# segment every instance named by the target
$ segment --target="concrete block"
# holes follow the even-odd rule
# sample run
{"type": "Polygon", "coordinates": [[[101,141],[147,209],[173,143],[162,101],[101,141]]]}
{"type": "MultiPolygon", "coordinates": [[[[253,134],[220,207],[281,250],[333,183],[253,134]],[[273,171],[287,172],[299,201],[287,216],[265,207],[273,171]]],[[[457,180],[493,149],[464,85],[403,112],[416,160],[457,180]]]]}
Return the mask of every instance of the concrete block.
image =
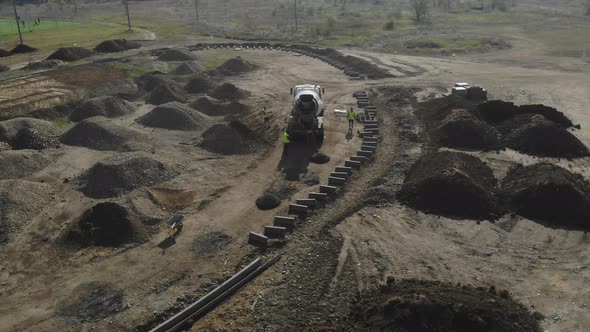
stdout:
{"type": "Polygon", "coordinates": [[[269,238],[278,238],[280,239],[285,238],[287,232],[287,228],[278,226],[265,226],[264,231],[264,235],[268,237],[269,238]]]}
{"type": "Polygon", "coordinates": [[[365,123],[365,126],[369,124],[378,124],[377,120],[376,120],[369,119],[365,120],[364,125],[365,123]]]}
{"type": "Polygon", "coordinates": [[[365,130],[370,129],[378,129],[378,124],[376,123],[369,123],[365,122],[364,125],[365,130]]]}
{"type": "Polygon", "coordinates": [[[361,148],[361,150],[371,151],[372,152],[376,152],[376,147],[374,146],[370,146],[362,145],[361,148]]]}
{"type": "Polygon", "coordinates": [[[368,161],[368,158],[364,156],[352,156],[349,158],[353,161],[358,161],[362,163],[364,163],[368,161]]]}
{"type": "Polygon", "coordinates": [[[317,206],[317,201],[314,199],[310,198],[308,199],[297,199],[296,202],[298,205],[302,205],[306,206],[311,209],[312,209],[317,206]]]}
{"type": "Polygon", "coordinates": [[[320,193],[324,193],[329,194],[334,193],[337,189],[337,187],[329,185],[320,185],[320,193]]]}
{"type": "Polygon", "coordinates": [[[377,146],[377,142],[371,141],[364,141],[363,139],[362,145],[366,146],[370,146],[375,147],[377,146]]]}
{"type": "Polygon", "coordinates": [[[351,176],[351,173],[345,172],[334,172],[330,173],[330,176],[335,177],[347,179],[351,176]]]}
{"type": "Polygon", "coordinates": [[[258,246],[266,246],[268,243],[268,237],[254,232],[249,232],[248,244],[258,246]]]}
{"type": "Polygon", "coordinates": [[[345,166],[354,168],[355,169],[360,169],[361,167],[361,163],[357,161],[347,160],[349,161],[345,161],[345,166]]]}
{"type": "Polygon", "coordinates": [[[335,166],[335,171],[338,172],[345,172],[351,174],[352,174],[352,169],[351,167],[341,166],[337,166],[336,168],[335,166]]]}
{"type": "Polygon", "coordinates": [[[378,141],[378,139],[377,138],[369,137],[364,137],[363,139],[363,143],[366,142],[372,142],[377,143],[378,141]]]}
{"type": "MultiPolygon", "coordinates": [[[[372,156],[373,154],[373,152],[365,150],[359,150],[358,152],[357,150],[357,155],[360,156],[367,157],[367,158],[372,156]]],[[[352,158],[351,159],[352,161],[352,158]]]]}
{"type": "Polygon", "coordinates": [[[373,137],[377,135],[378,134],[373,131],[364,131],[360,134],[362,138],[363,136],[363,139],[367,137],[373,137]]]}
{"type": "Polygon", "coordinates": [[[295,204],[291,203],[290,205],[289,203],[289,208],[288,212],[289,214],[302,215],[307,214],[309,210],[307,206],[303,205],[295,204]]]}
{"type": "Polygon", "coordinates": [[[318,201],[326,201],[328,198],[328,194],[326,193],[314,192],[310,192],[308,196],[310,199],[314,199],[318,201]]]}
{"type": "Polygon", "coordinates": [[[345,184],[346,183],[346,179],[344,178],[333,177],[329,177],[328,180],[328,184],[332,186],[341,186],[345,184]]]}
{"type": "Polygon", "coordinates": [[[275,216],[274,218],[273,225],[275,226],[284,227],[288,229],[293,229],[295,226],[296,218],[292,217],[279,216],[275,216]]]}

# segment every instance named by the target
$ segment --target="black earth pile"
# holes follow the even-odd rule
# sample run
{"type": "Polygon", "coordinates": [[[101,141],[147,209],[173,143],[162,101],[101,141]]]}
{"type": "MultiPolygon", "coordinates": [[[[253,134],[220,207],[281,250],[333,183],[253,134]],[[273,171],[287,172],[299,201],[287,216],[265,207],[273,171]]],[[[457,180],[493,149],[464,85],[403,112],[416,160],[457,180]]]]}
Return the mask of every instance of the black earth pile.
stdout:
{"type": "Polygon", "coordinates": [[[228,155],[253,153],[257,151],[262,145],[255,133],[239,121],[232,121],[214,125],[205,131],[197,145],[212,152],[228,155]]]}
{"type": "Polygon", "coordinates": [[[458,148],[489,150],[499,149],[500,145],[498,132],[491,126],[485,122],[478,119],[471,113],[463,109],[453,109],[441,121],[437,123],[434,132],[433,138],[439,146],[458,148]]]}
{"type": "Polygon", "coordinates": [[[11,69],[7,66],[3,65],[0,64],[0,72],[4,72],[9,70],[11,69]]]}
{"type": "Polygon", "coordinates": [[[50,159],[40,152],[31,150],[22,150],[16,151],[10,150],[0,151],[0,179],[13,179],[25,177],[46,167],[51,163],[50,159]]]}
{"type": "Polygon", "coordinates": [[[99,116],[111,118],[122,116],[133,113],[135,110],[132,104],[116,96],[101,96],[82,101],[77,105],[70,116],[70,119],[77,122],[92,117],[99,116]]]}
{"type": "Polygon", "coordinates": [[[59,67],[63,65],[63,61],[54,59],[48,59],[37,62],[34,62],[30,63],[23,68],[23,69],[28,70],[43,70],[54,69],[59,67]]]}
{"type": "Polygon", "coordinates": [[[74,324],[79,324],[87,322],[95,322],[103,320],[124,310],[125,310],[124,299],[124,291],[111,284],[103,282],[94,281],[92,282],[84,283],[75,288],[70,296],[58,302],[56,310],[58,314],[74,324]]]}
{"type": "Polygon", "coordinates": [[[169,49],[167,50],[157,58],[157,60],[164,61],[192,61],[197,60],[197,57],[189,50],[185,48],[178,48],[176,49],[169,49]]]}
{"type": "Polygon", "coordinates": [[[502,189],[508,199],[510,207],[514,212],[531,219],[551,222],[558,225],[573,225],[590,226],[590,184],[580,175],[572,173],[558,166],[546,163],[541,163],[530,166],[518,166],[510,170],[502,182],[502,189]]]}
{"type": "Polygon", "coordinates": [[[399,282],[390,281],[379,289],[359,300],[353,307],[353,324],[358,325],[350,330],[363,331],[429,332],[538,332],[542,331],[539,324],[543,317],[538,313],[532,313],[527,307],[513,299],[507,291],[497,292],[494,286],[488,288],[467,286],[433,281],[413,280],[404,280],[399,282]]]}
{"type": "Polygon", "coordinates": [[[93,198],[106,198],[119,196],[129,192],[139,187],[148,185],[152,186],[170,179],[178,174],[172,167],[152,158],[144,153],[136,152],[118,154],[100,161],[79,177],[78,182],[80,190],[87,196],[93,198]]]}
{"type": "Polygon", "coordinates": [[[330,157],[322,153],[318,153],[320,152],[313,154],[310,159],[310,162],[318,164],[324,164],[329,162],[330,161],[330,157]]]}
{"type": "Polygon", "coordinates": [[[77,123],[60,137],[60,141],[64,144],[72,146],[79,146],[97,150],[102,150],[109,151],[116,150],[131,140],[139,140],[141,134],[134,130],[119,125],[104,117],[93,117],[81,121],[77,123]]]}
{"type": "Polygon", "coordinates": [[[57,140],[50,136],[45,135],[34,129],[28,128],[24,128],[17,132],[17,133],[10,143],[10,144],[14,150],[30,149],[35,150],[43,150],[45,149],[59,146],[57,140]]]}
{"type": "Polygon", "coordinates": [[[214,84],[213,84],[208,80],[205,77],[199,76],[196,77],[191,79],[185,86],[185,90],[190,93],[206,93],[210,91],[210,90],[214,88],[214,84]]]}
{"type": "Polygon", "coordinates": [[[96,46],[94,50],[99,53],[112,53],[121,52],[132,49],[136,49],[142,46],[139,42],[130,41],[123,39],[117,39],[115,40],[107,40],[102,42],[96,46]]]}
{"type": "Polygon", "coordinates": [[[50,55],[49,55],[47,59],[52,59],[59,60],[67,62],[71,62],[76,61],[89,57],[94,54],[92,51],[81,47],[62,47],[50,55]]]}
{"type": "Polygon", "coordinates": [[[399,197],[402,202],[411,207],[427,213],[437,214],[452,217],[478,219],[496,219],[501,211],[498,198],[495,190],[497,181],[494,177],[491,169],[484,163],[475,157],[462,153],[444,151],[431,153],[424,156],[413,165],[402,187],[399,197]]]}
{"type": "Polygon", "coordinates": [[[563,113],[558,111],[554,108],[539,104],[517,106],[512,103],[498,100],[493,100],[477,105],[475,111],[475,112],[478,117],[485,121],[493,124],[502,122],[520,114],[536,114],[541,115],[550,120],[560,125],[564,128],[568,128],[573,126],[573,123],[563,113]]]}
{"type": "Polygon", "coordinates": [[[25,128],[32,129],[40,133],[45,136],[49,137],[53,137],[57,132],[57,128],[56,124],[52,122],[33,118],[21,117],[0,122],[0,141],[9,142],[13,141],[16,136],[18,132],[25,128]]]}
{"type": "Polygon", "coordinates": [[[225,101],[230,100],[238,100],[248,98],[251,94],[250,92],[239,88],[231,83],[225,83],[213,90],[210,94],[213,97],[219,100],[225,101]]]}
{"type": "Polygon", "coordinates": [[[176,75],[187,75],[203,73],[204,69],[202,66],[195,62],[184,62],[171,72],[171,74],[176,75]]]}
{"type": "Polygon", "coordinates": [[[0,58],[5,57],[7,57],[11,55],[11,53],[10,52],[3,49],[0,49],[0,58]]]}
{"type": "Polygon", "coordinates": [[[37,51],[37,49],[29,46],[25,44],[20,44],[14,48],[9,52],[12,54],[18,54],[31,53],[37,51]]]}
{"type": "Polygon", "coordinates": [[[271,194],[264,194],[256,199],[256,205],[258,209],[263,210],[268,210],[273,209],[277,207],[281,204],[281,200],[276,196],[271,194]]]}
{"type": "Polygon", "coordinates": [[[146,233],[139,219],[122,206],[113,202],[98,203],[86,211],[85,211],[78,221],[77,226],[67,234],[66,239],[70,243],[83,246],[117,246],[134,242],[143,242],[146,237],[146,233]]]}
{"type": "Polygon", "coordinates": [[[171,102],[155,107],[152,111],[137,119],[136,122],[148,127],[176,130],[195,130],[202,129],[209,125],[209,118],[201,113],[183,104],[176,102],[171,102]]]}
{"type": "Polygon", "coordinates": [[[184,90],[175,83],[171,82],[163,82],[155,87],[146,97],[146,102],[155,105],[159,105],[170,102],[186,102],[187,98],[188,98],[184,90]]]}
{"type": "Polygon", "coordinates": [[[135,79],[135,83],[137,84],[139,88],[147,92],[150,92],[158,86],[162,84],[171,84],[171,79],[169,78],[163,73],[159,71],[155,71],[148,73],[144,74],[139,77],[135,79]]]}
{"type": "Polygon", "coordinates": [[[49,185],[42,183],[19,180],[0,180],[0,242],[6,242],[12,233],[26,226],[28,222],[37,217],[51,201],[51,197],[53,193],[49,185]]]}
{"type": "Polygon", "coordinates": [[[555,122],[547,120],[543,115],[536,115],[531,118],[529,122],[509,134],[505,138],[506,146],[523,153],[536,156],[564,158],[575,158],[584,157],[590,155],[588,148],[571,133],[555,122]]]}
{"type": "Polygon", "coordinates": [[[259,67],[254,64],[244,60],[240,56],[230,59],[214,70],[213,70],[212,74],[220,76],[228,76],[246,73],[257,69],[259,67]]]}
{"type": "Polygon", "coordinates": [[[209,116],[224,116],[236,114],[246,113],[250,111],[250,108],[246,105],[235,101],[227,102],[221,102],[217,100],[206,97],[201,97],[191,103],[190,106],[209,116]]]}

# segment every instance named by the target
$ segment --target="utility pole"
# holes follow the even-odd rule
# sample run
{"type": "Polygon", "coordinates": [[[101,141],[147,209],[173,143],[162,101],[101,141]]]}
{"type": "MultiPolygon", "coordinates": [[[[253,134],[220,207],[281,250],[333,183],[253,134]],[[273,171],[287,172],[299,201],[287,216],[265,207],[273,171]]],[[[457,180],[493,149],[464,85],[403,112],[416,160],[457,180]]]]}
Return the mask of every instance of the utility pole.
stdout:
{"type": "Polygon", "coordinates": [[[19,35],[20,42],[21,46],[23,43],[22,34],[21,34],[19,18],[17,13],[16,4],[16,0],[13,0],[13,7],[15,16],[15,20],[16,22],[19,35]]]}
{"type": "Polygon", "coordinates": [[[132,31],[131,30],[130,16],[128,4],[128,0],[123,0],[127,17],[128,19],[128,31],[132,31]]]}
{"type": "Polygon", "coordinates": [[[196,21],[198,24],[199,20],[199,0],[194,0],[195,4],[196,16],[196,21]]]}
{"type": "Polygon", "coordinates": [[[298,30],[298,19],[297,4],[297,0],[294,0],[294,6],[295,22],[295,34],[298,30]]]}
{"type": "Polygon", "coordinates": [[[76,0],[73,0],[74,7],[74,11],[77,13],[78,10],[76,0]]]}

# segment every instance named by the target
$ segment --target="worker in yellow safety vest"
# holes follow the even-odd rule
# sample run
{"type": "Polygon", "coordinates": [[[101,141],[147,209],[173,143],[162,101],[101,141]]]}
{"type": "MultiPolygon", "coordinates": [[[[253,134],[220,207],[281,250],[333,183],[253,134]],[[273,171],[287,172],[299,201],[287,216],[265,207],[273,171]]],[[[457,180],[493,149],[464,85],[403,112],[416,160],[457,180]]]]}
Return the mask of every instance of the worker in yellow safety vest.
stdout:
{"type": "Polygon", "coordinates": [[[269,124],[271,114],[268,112],[266,107],[264,107],[262,112],[264,123],[266,129],[270,128],[270,122],[269,124]]]}
{"type": "Polygon", "coordinates": [[[288,155],[288,149],[290,141],[289,136],[289,134],[285,131],[283,135],[283,140],[284,146],[283,155],[286,156],[288,155]]]}
{"type": "Polygon", "coordinates": [[[347,114],[349,125],[349,131],[353,131],[352,130],[354,126],[354,122],[356,118],[356,114],[353,109],[352,106],[350,110],[347,114]]]}

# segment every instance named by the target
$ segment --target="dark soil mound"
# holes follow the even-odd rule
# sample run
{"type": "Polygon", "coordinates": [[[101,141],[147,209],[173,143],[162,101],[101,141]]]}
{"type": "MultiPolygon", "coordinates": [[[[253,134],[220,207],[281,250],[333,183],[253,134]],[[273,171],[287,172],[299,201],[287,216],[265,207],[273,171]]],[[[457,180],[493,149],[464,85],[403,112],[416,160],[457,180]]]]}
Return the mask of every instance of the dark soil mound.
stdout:
{"type": "Polygon", "coordinates": [[[163,61],[193,61],[197,59],[197,57],[189,50],[185,48],[178,48],[176,49],[171,49],[167,50],[157,58],[158,60],[163,61]]]}
{"type": "Polygon", "coordinates": [[[213,71],[213,74],[218,75],[227,75],[227,76],[245,73],[252,71],[258,68],[255,64],[249,62],[244,60],[240,56],[228,60],[213,71]]]}
{"type": "Polygon", "coordinates": [[[201,76],[199,76],[190,80],[185,86],[185,90],[190,93],[206,93],[210,91],[214,86],[210,81],[205,78],[201,76]]]}
{"type": "Polygon", "coordinates": [[[494,124],[500,122],[505,121],[518,114],[518,106],[514,105],[514,103],[497,100],[493,100],[477,105],[475,111],[477,116],[484,121],[494,124]]]}
{"type": "Polygon", "coordinates": [[[564,113],[558,111],[554,108],[539,104],[533,105],[521,105],[518,110],[520,114],[535,114],[542,115],[549,120],[554,122],[560,125],[565,128],[569,128],[573,126],[573,124],[570,119],[565,116],[564,113]]]}
{"type": "Polygon", "coordinates": [[[119,125],[104,117],[93,117],[79,122],[61,136],[60,141],[64,144],[72,146],[80,146],[98,150],[116,150],[124,144],[133,139],[137,140],[141,136],[139,132],[119,125]]]}
{"type": "Polygon", "coordinates": [[[125,208],[117,203],[109,202],[96,204],[86,211],[80,218],[76,229],[71,230],[67,237],[70,240],[77,241],[74,243],[80,245],[117,246],[133,242],[142,242],[145,238],[145,232],[139,219],[125,208]]]}
{"type": "Polygon", "coordinates": [[[330,157],[322,153],[318,153],[320,152],[313,154],[310,159],[310,162],[318,164],[324,164],[329,162],[330,161],[330,157]]]}
{"type": "Polygon", "coordinates": [[[0,49],[0,58],[5,57],[7,57],[11,55],[11,53],[10,52],[3,49],[0,49]]]}
{"type": "Polygon", "coordinates": [[[25,177],[46,167],[51,163],[50,159],[43,154],[37,151],[25,150],[14,151],[10,150],[0,151],[0,179],[13,179],[25,177]]]}
{"type": "Polygon", "coordinates": [[[195,62],[186,62],[184,63],[183,63],[171,72],[171,74],[176,75],[187,75],[203,73],[204,69],[202,66],[195,62]]]}
{"type": "Polygon", "coordinates": [[[147,127],[161,128],[175,130],[196,130],[204,128],[209,124],[209,118],[197,111],[183,104],[176,102],[171,102],[156,107],[151,111],[135,121],[147,127]]]}
{"type": "Polygon", "coordinates": [[[244,154],[256,152],[260,148],[261,144],[253,131],[240,122],[236,121],[232,121],[214,125],[202,134],[201,140],[198,142],[198,146],[216,153],[229,155],[234,154],[244,154]]]}
{"type": "Polygon", "coordinates": [[[590,155],[588,148],[571,133],[555,122],[550,121],[539,115],[535,115],[527,123],[506,136],[506,146],[523,153],[536,156],[564,158],[576,158],[590,155]]]}
{"type": "Polygon", "coordinates": [[[115,40],[107,40],[102,42],[94,48],[95,51],[101,53],[109,53],[122,52],[127,50],[134,49],[141,47],[141,44],[137,42],[131,41],[124,39],[117,39],[115,40]]]}
{"type": "Polygon", "coordinates": [[[56,308],[59,315],[67,318],[67,320],[77,324],[88,322],[95,322],[103,320],[124,310],[125,309],[124,298],[124,291],[111,284],[103,282],[94,281],[86,283],[80,285],[73,290],[71,295],[58,303],[56,308]]]}
{"type": "Polygon", "coordinates": [[[45,136],[53,137],[57,131],[57,127],[55,123],[43,120],[33,118],[21,117],[0,122],[0,141],[11,142],[15,137],[19,131],[25,128],[33,129],[45,136]]]}
{"type": "Polygon", "coordinates": [[[54,69],[59,67],[63,65],[63,62],[60,60],[51,59],[48,59],[37,62],[34,62],[30,63],[23,68],[25,70],[45,70],[54,69]]]}
{"type": "Polygon", "coordinates": [[[29,53],[37,51],[37,49],[24,44],[20,44],[14,48],[9,52],[12,54],[18,54],[29,53]]]}
{"type": "Polygon", "coordinates": [[[174,102],[186,102],[187,96],[183,89],[174,83],[170,82],[165,82],[158,85],[146,96],[146,102],[155,105],[160,105],[165,103],[174,102]]]}
{"type": "Polygon", "coordinates": [[[201,97],[196,100],[190,104],[190,106],[209,116],[223,116],[244,113],[249,111],[250,109],[248,106],[235,101],[227,102],[221,102],[217,100],[206,97],[201,97]]]}
{"type": "Polygon", "coordinates": [[[86,58],[94,54],[92,51],[81,47],[61,47],[46,59],[54,59],[69,62],[77,61],[81,59],[86,58]]]}
{"type": "Polygon", "coordinates": [[[542,331],[539,324],[543,317],[537,313],[531,313],[528,308],[512,299],[507,291],[496,292],[495,287],[485,288],[430,281],[412,280],[404,280],[399,282],[390,282],[386,285],[366,296],[355,304],[353,310],[354,314],[353,319],[358,322],[358,328],[352,330],[373,331],[427,332],[499,332],[538,332],[542,331]]]}
{"type": "Polygon", "coordinates": [[[495,193],[496,181],[490,168],[477,158],[466,154],[445,151],[427,154],[414,164],[405,180],[399,195],[402,202],[421,211],[453,217],[480,219],[494,219],[498,217],[500,212],[498,199],[495,193]]]}
{"type": "Polygon", "coordinates": [[[14,150],[30,149],[35,150],[42,150],[53,147],[56,147],[60,144],[54,138],[43,134],[36,130],[29,128],[23,128],[18,132],[10,143],[10,144],[14,150]]]}
{"type": "Polygon", "coordinates": [[[455,148],[460,148],[490,150],[499,148],[498,132],[488,124],[476,118],[474,115],[463,109],[451,110],[443,120],[439,122],[434,130],[433,138],[439,146],[443,146],[455,148]]]}
{"type": "Polygon", "coordinates": [[[250,92],[239,88],[231,83],[225,83],[213,90],[210,94],[213,97],[220,100],[237,100],[247,98],[252,94],[250,92]]]}
{"type": "Polygon", "coordinates": [[[281,204],[281,200],[277,197],[271,194],[266,194],[262,196],[261,196],[256,199],[256,206],[261,210],[268,210],[273,209],[277,207],[281,204]]]}
{"type": "Polygon", "coordinates": [[[511,209],[521,215],[535,220],[550,221],[562,225],[583,224],[590,227],[590,185],[582,176],[572,173],[565,169],[548,163],[540,163],[528,167],[518,166],[510,170],[502,182],[502,189],[508,198],[511,209]]]}
{"type": "Polygon", "coordinates": [[[71,121],[80,121],[91,117],[100,116],[112,118],[129,114],[135,111],[133,105],[126,101],[116,96],[102,96],[85,100],[79,103],[70,116],[71,121]]]}
{"type": "Polygon", "coordinates": [[[162,84],[172,84],[172,81],[164,73],[157,71],[144,74],[137,78],[135,81],[139,88],[147,92],[151,91],[157,87],[162,84]]]}
{"type": "Polygon", "coordinates": [[[0,64],[0,72],[10,71],[9,70],[11,69],[7,66],[3,65],[0,64]]]}
{"type": "Polygon", "coordinates": [[[79,177],[78,183],[82,192],[87,196],[93,198],[104,198],[115,197],[129,192],[139,187],[149,185],[155,185],[170,179],[178,174],[172,167],[152,158],[145,154],[136,152],[118,154],[100,161],[79,177]]]}

